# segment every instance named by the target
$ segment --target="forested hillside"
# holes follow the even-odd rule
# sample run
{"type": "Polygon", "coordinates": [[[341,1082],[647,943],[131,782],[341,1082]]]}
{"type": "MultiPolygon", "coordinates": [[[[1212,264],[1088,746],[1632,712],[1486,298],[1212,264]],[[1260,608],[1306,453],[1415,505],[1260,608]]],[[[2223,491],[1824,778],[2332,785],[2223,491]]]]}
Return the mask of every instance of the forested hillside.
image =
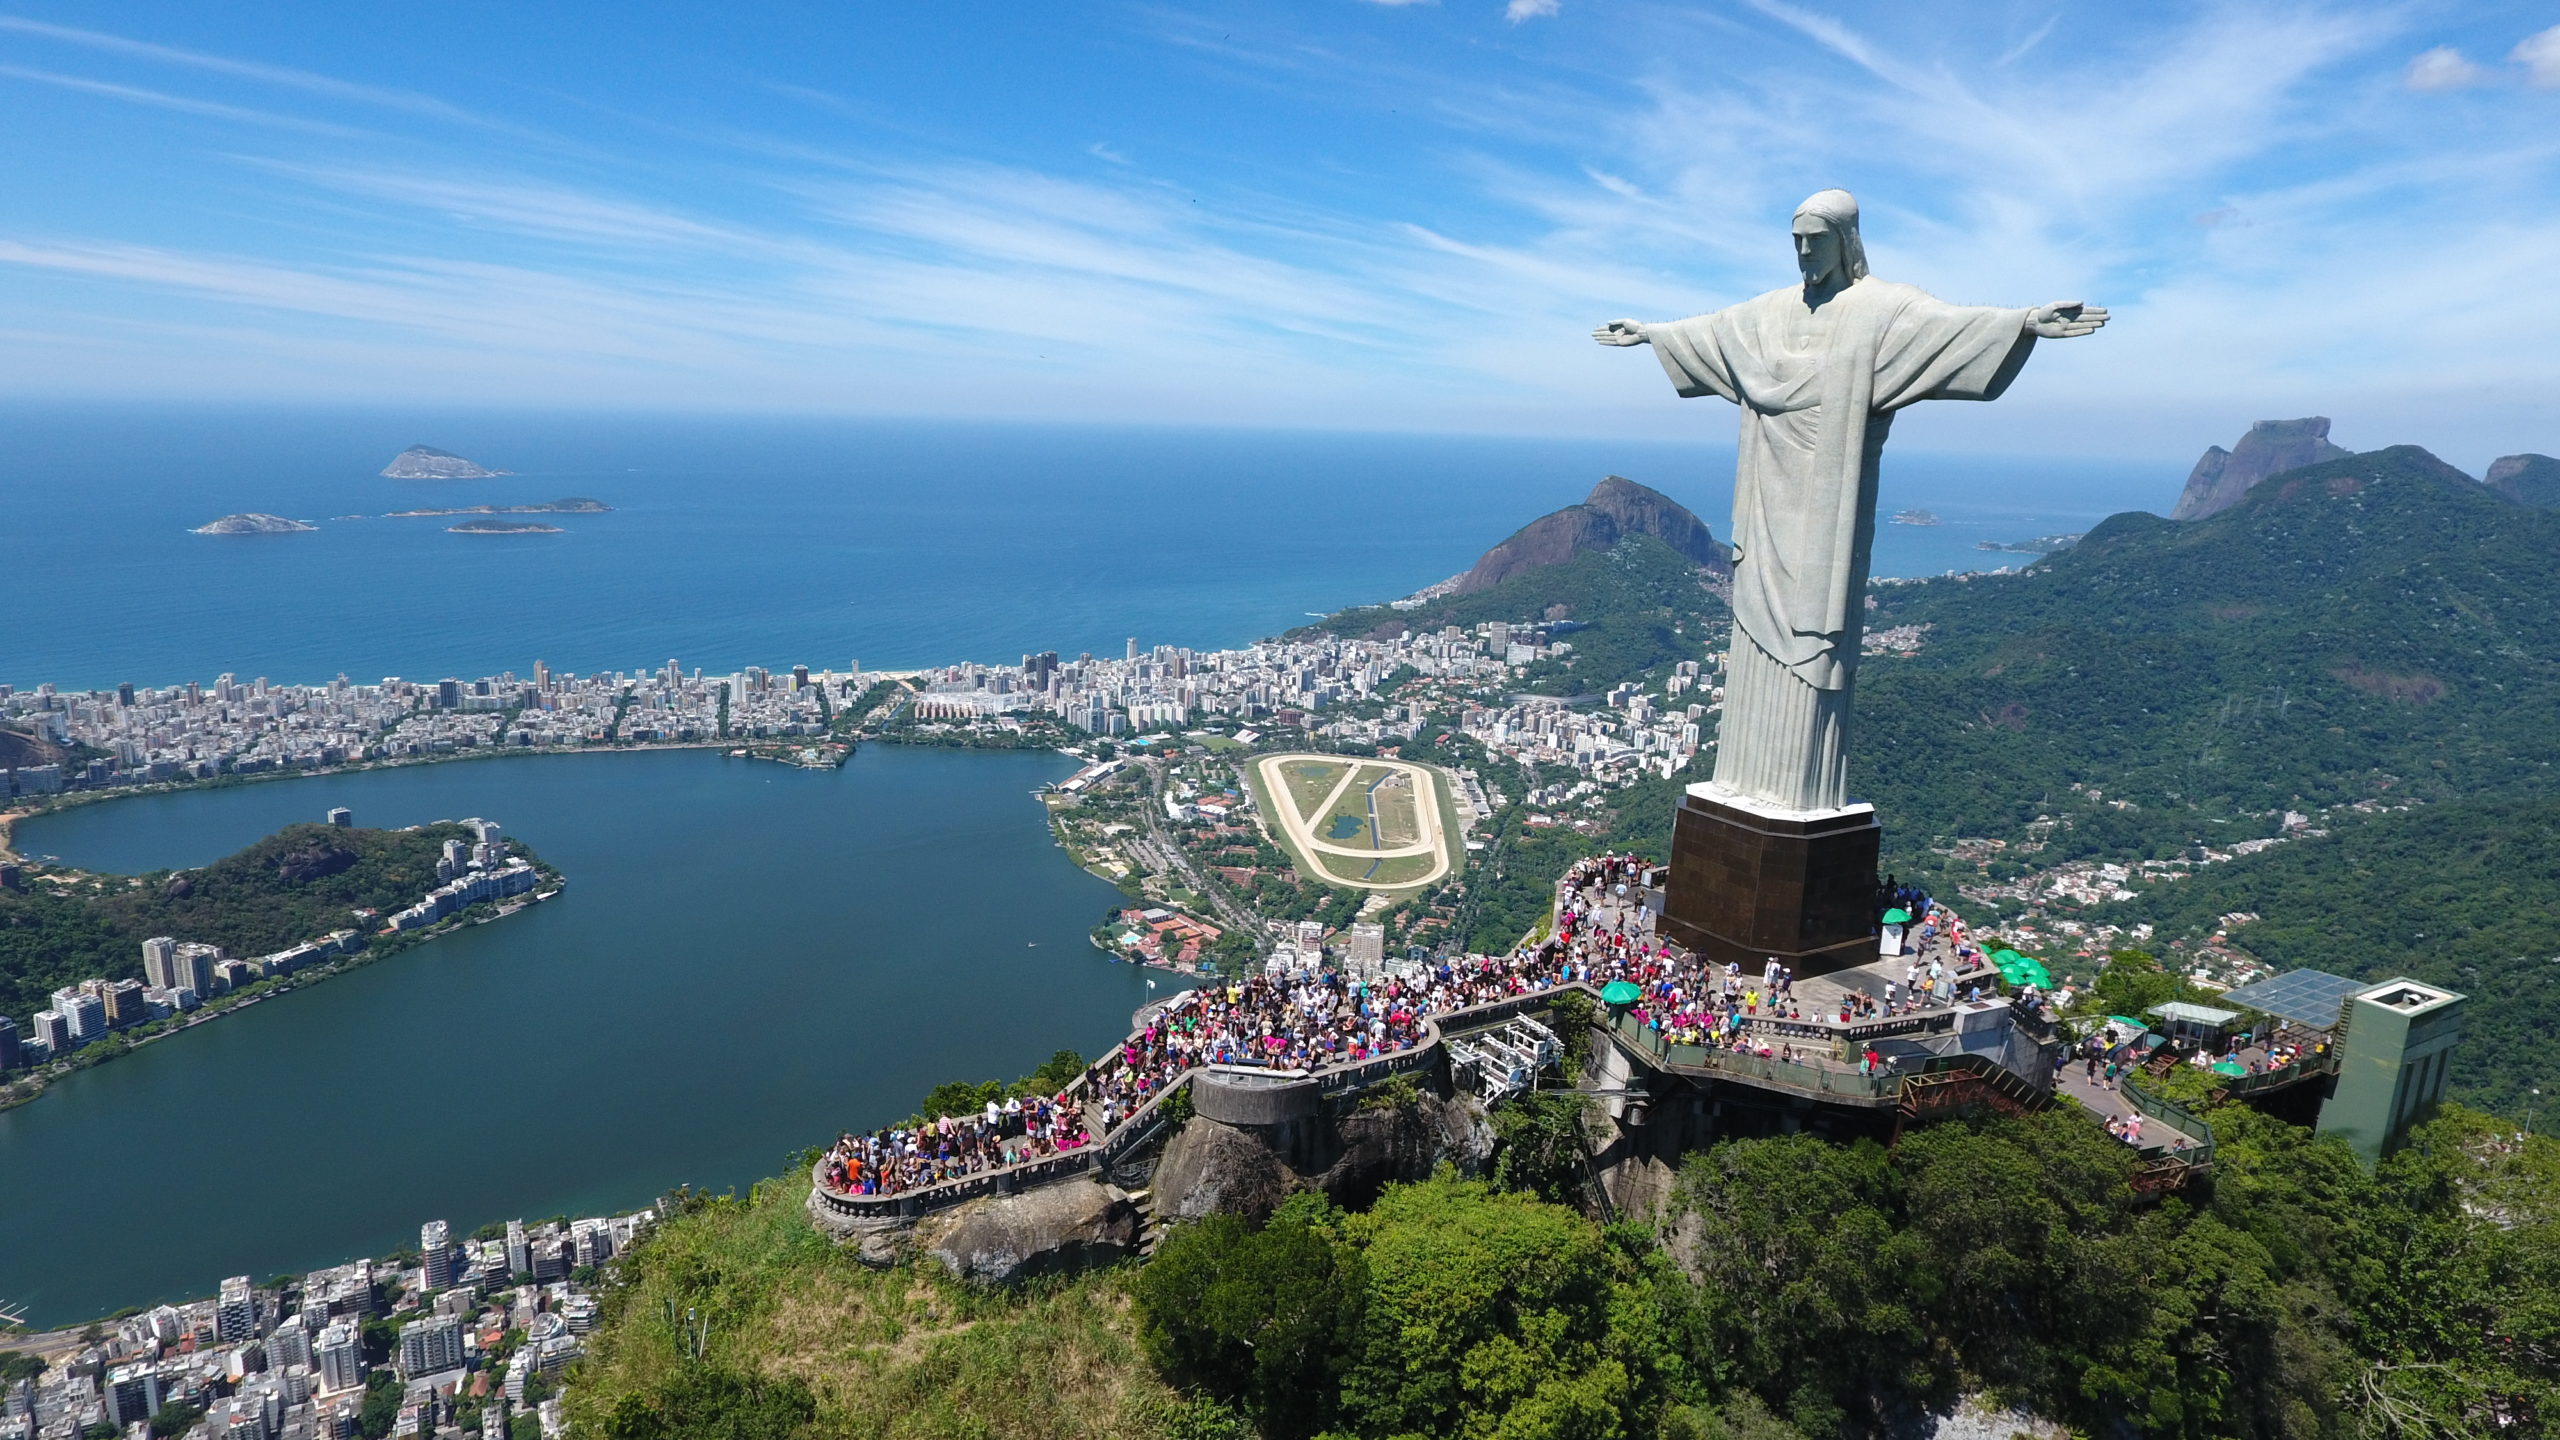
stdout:
{"type": "Polygon", "coordinates": [[[2560,513],[2523,508],[2410,446],[2327,462],[2266,481],[2231,511],[2192,525],[2121,514],[2026,574],[1880,588],[1870,626],[1931,626],[1915,658],[1871,658],[1861,671],[1854,783],[1886,816],[1889,859],[1907,874],[1928,869],[1933,849],[1955,836],[2019,837],[2039,814],[2064,818],[2041,858],[2168,856],[2196,841],[2270,833],[2280,815],[2377,797],[2430,799],[2552,790],[2560,734],[2560,513]]]}
{"type": "Polygon", "coordinates": [[[1559,623],[1553,636],[1573,646],[1568,657],[1533,665],[1522,681],[1525,692],[1565,696],[1599,692],[1618,681],[1679,660],[1694,660],[1723,643],[1730,612],[1709,586],[1709,574],[1652,535],[1634,535],[1605,550],[1587,551],[1565,561],[1518,575],[1486,590],[1437,598],[1411,610],[1374,606],[1341,612],[1308,629],[1350,636],[1434,630],[1444,626],[1545,619],[1559,623]]]}
{"type": "MultiPolygon", "coordinates": [[[[2128,1184],[2132,1154],[2077,1111],[1929,1126],[1889,1149],[1799,1137],[1730,1141],[1691,1157],[1661,1223],[1599,1225],[1563,1203],[1579,1171],[1496,1157],[1493,1183],[1446,1178],[1391,1190],[1365,1214],[1301,1195],[1265,1224],[1220,1215],[1174,1231],[1150,1262],[1001,1292],[960,1285],[934,1265],[875,1271],[818,1235],[801,1212],[806,1172],[787,1173],[743,1198],[694,1200],[629,1256],[567,1395],[580,1433],[612,1440],[814,1440],[838,1436],[1219,1439],[1436,1436],[1518,1440],[1829,1440],[1874,1434],[1984,1390],[2090,1435],[2137,1433],[2158,1440],[2539,1434],[2560,1409],[2560,1143],[2516,1153],[2482,1116],[2455,1111],[2369,1176],[2340,1144],[2233,1106],[2216,1114],[2220,1164],[2214,1180],[2165,1205],[2139,1202],[2128,1184]],[[665,1316],[707,1319],[704,1353],[689,1357],[665,1316]]],[[[1573,1101],[1551,1096],[1503,1113],[1501,1130],[1525,1146],[1573,1101]]]]}
{"type": "Polygon", "coordinates": [[[350,912],[362,907],[387,912],[407,906],[437,884],[436,867],[445,840],[472,838],[464,826],[449,823],[393,832],[300,823],[200,869],[124,877],[41,869],[16,892],[0,890],[0,1013],[22,1016],[45,1006],[51,989],[90,977],[141,978],[141,940],[161,935],[222,946],[237,957],[271,953],[355,924],[350,912]]]}

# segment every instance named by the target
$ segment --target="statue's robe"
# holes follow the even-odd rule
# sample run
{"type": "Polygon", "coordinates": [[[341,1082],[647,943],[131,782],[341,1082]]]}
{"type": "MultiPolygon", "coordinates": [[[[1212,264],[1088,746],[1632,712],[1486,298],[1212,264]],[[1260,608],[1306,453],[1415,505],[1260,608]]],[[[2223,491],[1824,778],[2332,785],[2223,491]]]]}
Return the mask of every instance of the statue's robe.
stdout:
{"type": "Polygon", "coordinates": [[[1847,803],[1844,749],[1874,532],[1878,461],[1896,409],[1926,399],[1995,400],[2020,370],[2034,344],[2024,309],[1954,306],[1911,286],[1861,278],[1809,314],[1801,287],[1779,289],[1706,316],[1645,326],[1654,351],[1682,397],[1720,396],[1742,407],[1732,541],[1735,631],[1719,733],[1715,787],[1766,806],[1792,810],[1836,810],[1847,803]]]}

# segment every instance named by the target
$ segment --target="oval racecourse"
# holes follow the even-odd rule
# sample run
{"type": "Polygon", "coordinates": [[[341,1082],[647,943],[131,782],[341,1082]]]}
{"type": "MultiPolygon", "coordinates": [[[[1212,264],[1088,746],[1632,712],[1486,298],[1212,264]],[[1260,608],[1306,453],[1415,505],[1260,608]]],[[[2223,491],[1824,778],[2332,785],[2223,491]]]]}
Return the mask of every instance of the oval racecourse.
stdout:
{"type": "Polygon", "coordinates": [[[1375,890],[1404,890],[1435,883],[1453,871],[1455,859],[1450,787],[1436,767],[1409,761],[1303,753],[1259,756],[1249,769],[1265,824],[1305,874],[1328,883],[1375,890]]]}

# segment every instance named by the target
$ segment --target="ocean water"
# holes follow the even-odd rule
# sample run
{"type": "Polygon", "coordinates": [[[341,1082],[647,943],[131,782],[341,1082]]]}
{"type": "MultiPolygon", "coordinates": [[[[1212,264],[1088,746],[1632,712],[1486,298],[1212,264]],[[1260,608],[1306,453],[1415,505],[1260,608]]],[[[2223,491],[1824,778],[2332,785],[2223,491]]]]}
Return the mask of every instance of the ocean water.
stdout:
{"type": "MultiPolygon", "coordinates": [[[[1395,598],[1457,572],[1516,527],[1582,497],[1604,473],[1626,474],[1691,505],[1721,537],[1729,528],[1732,451],[1721,422],[1700,443],[888,421],[23,407],[0,411],[0,555],[12,601],[0,620],[0,683],[88,688],[263,675],[287,682],[528,672],[535,658],[575,671],[658,667],[671,657],[718,673],[745,664],[902,668],[961,660],[1010,661],[1029,651],[1116,653],[1128,639],[1214,648],[1246,643],[1334,609],[1395,598]],[[556,518],[562,535],[463,536],[438,519],[333,519],[427,506],[542,502],[573,495],[602,499],[612,514],[556,518]],[[394,453],[422,442],[517,474],[467,482],[399,482],[376,475],[394,453]],[[190,528],[233,512],[267,512],[320,524],[316,534],[202,537],[190,528]]],[[[2136,464],[1982,459],[1896,452],[1888,454],[1882,508],[1935,510],[1941,527],[1881,526],[1876,573],[1907,576],[2021,563],[1973,545],[2081,529],[2117,509],[2167,506],[2178,479],[2136,464]]]]}

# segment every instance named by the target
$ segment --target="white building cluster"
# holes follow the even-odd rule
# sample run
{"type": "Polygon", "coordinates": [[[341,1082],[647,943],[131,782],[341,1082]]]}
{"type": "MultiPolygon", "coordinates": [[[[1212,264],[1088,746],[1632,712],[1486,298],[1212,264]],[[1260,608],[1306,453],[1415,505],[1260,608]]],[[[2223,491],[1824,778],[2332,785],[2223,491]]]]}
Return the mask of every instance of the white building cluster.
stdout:
{"type": "Polygon", "coordinates": [[[656,670],[575,675],[536,662],[531,681],[510,672],[474,680],[407,681],[396,677],[361,686],[342,676],[323,686],[282,685],[225,674],[212,684],[65,693],[48,684],[22,694],[0,685],[0,719],[49,741],[103,752],[74,765],[28,765],[0,773],[0,796],[49,793],[72,786],[142,783],[508,748],[568,748],[615,743],[710,743],[720,738],[724,708],[731,736],[753,738],[823,733],[831,711],[861,691],[860,669],[812,673],[804,666],[779,674],[755,667],[725,677],[685,671],[673,660],[656,670]]]}
{"type": "Polygon", "coordinates": [[[510,1221],[502,1235],[456,1242],[442,1220],[424,1225],[416,1265],[360,1260],[276,1288],[256,1289],[245,1275],[225,1280],[214,1299],[158,1307],[118,1322],[109,1333],[33,1378],[0,1387],[0,1440],[67,1440],[102,1422],[128,1431],[177,1403],[202,1411],[201,1428],[181,1432],[229,1440],[337,1440],[354,1436],[369,1387],[392,1382],[401,1390],[393,1437],[447,1435],[478,1371],[491,1377],[480,1415],[480,1434],[505,1435],[510,1413],[541,1413],[545,1434],[559,1431],[557,1401],[531,1392],[537,1377],[552,1382],[579,1354],[598,1313],[593,1274],[634,1242],[655,1216],[646,1212],[532,1226],[510,1221]],[[378,1317],[394,1321],[396,1338],[387,1373],[363,1355],[363,1326],[378,1317]]]}
{"type": "Polygon", "coordinates": [[[1666,686],[1667,698],[1656,699],[1629,682],[1611,688],[1597,708],[1544,697],[1518,696],[1500,707],[1469,705],[1460,712],[1459,729],[1494,752],[1519,763],[1569,766],[1604,781],[1648,774],[1669,779],[1696,758],[1719,691],[1701,691],[1699,662],[1680,661],[1666,686]],[[1683,704],[1685,694],[1698,697],[1683,704]]]}
{"type": "MultiPolygon", "coordinates": [[[[1314,714],[1332,706],[1375,698],[1403,671],[1472,684],[1498,684],[1520,666],[1571,647],[1545,644],[1540,633],[1499,623],[1380,638],[1349,639],[1330,635],[1268,641],[1235,650],[1203,651],[1165,645],[1141,652],[1133,638],[1120,658],[1083,655],[1064,661],[1054,652],[1024,656],[1019,666],[960,664],[923,672],[912,712],[918,720],[966,719],[1042,712],[1094,734],[1111,735],[1186,724],[1209,714],[1242,718],[1314,714]]],[[[1409,736],[1419,713],[1387,721],[1391,728],[1400,720],[1409,736]]]]}

